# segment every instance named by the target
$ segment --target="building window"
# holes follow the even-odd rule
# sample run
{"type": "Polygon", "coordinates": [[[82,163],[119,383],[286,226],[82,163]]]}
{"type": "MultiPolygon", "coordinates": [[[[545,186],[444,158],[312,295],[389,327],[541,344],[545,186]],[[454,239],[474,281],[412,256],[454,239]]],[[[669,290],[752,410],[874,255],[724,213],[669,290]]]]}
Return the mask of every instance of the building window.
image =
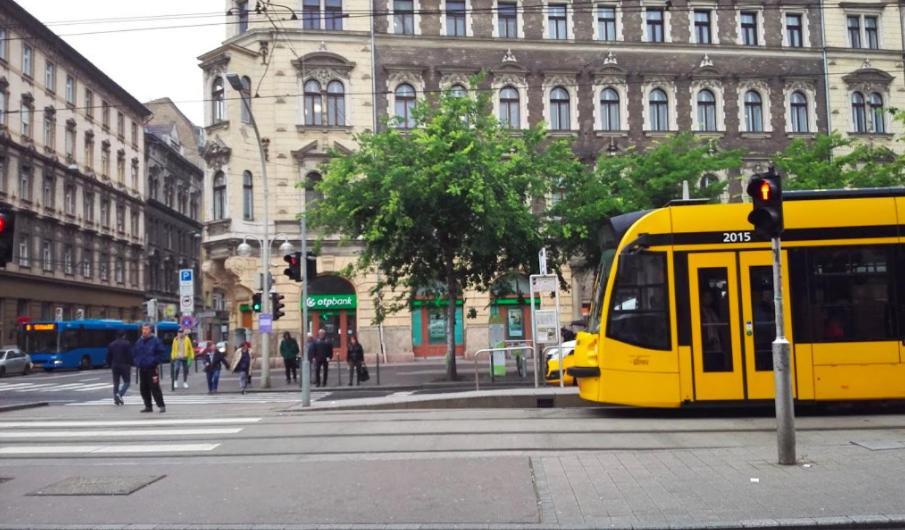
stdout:
{"type": "Polygon", "coordinates": [[[51,92],[56,92],[56,68],[53,62],[48,61],[45,65],[45,78],[44,80],[46,89],[51,92]]]}
{"type": "Polygon", "coordinates": [[[861,48],[861,39],[860,16],[847,16],[847,25],[850,44],[851,48],[861,48]]]}
{"type": "Polygon", "coordinates": [[[226,111],[225,92],[223,80],[221,76],[217,76],[212,83],[211,100],[212,98],[212,123],[216,124],[226,120],[226,111]]]}
{"type": "Polygon", "coordinates": [[[448,92],[450,96],[455,97],[466,97],[467,92],[464,86],[460,84],[455,84],[450,87],[448,92]]]}
{"type": "Polygon", "coordinates": [[[864,97],[860,92],[854,92],[851,97],[852,119],[853,132],[860,133],[867,133],[866,108],[864,97]]]}
{"type": "Polygon", "coordinates": [[[329,83],[327,87],[327,126],[345,126],[344,87],[340,81],[334,80],[329,83]]]}
{"type": "Polygon", "coordinates": [[[607,131],[616,131],[621,129],[620,118],[620,102],[618,92],[612,88],[606,88],[601,93],[600,103],[601,117],[601,129],[607,131]]]}
{"type": "Polygon", "coordinates": [[[325,30],[340,31],[343,29],[342,21],[343,17],[342,10],[342,0],[325,0],[325,30]]]}
{"type": "Polygon", "coordinates": [[[120,184],[125,184],[125,154],[121,149],[117,155],[117,179],[120,184]]]}
{"type": "Polygon", "coordinates": [[[21,234],[19,238],[18,249],[18,267],[30,267],[29,244],[30,239],[28,234],[21,234]]]}
{"type": "Polygon", "coordinates": [[[809,133],[809,125],[807,103],[807,98],[801,91],[796,91],[792,93],[790,100],[790,108],[792,132],[799,133],[809,133]]]}
{"type": "Polygon", "coordinates": [[[237,1],[238,21],[238,32],[242,34],[248,31],[249,23],[249,18],[248,1],[237,1]]]}
{"type": "Polygon", "coordinates": [[[225,218],[226,198],[226,184],[225,177],[222,171],[218,171],[213,180],[213,220],[221,220],[225,218]]]}
{"type": "Polygon", "coordinates": [[[106,141],[102,143],[101,160],[101,173],[104,178],[109,178],[110,170],[110,146],[106,141]]]}
{"type": "Polygon", "coordinates": [[[82,274],[84,278],[88,279],[92,278],[93,272],[93,256],[91,251],[87,250],[83,250],[82,255],[82,274]]]}
{"type": "Polygon", "coordinates": [[[95,217],[94,206],[94,193],[86,191],[83,196],[84,198],[84,215],[87,222],[93,222],[95,217]]]}
{"type": "Polygon", "coordinates": [[[125,136],[125,118],[123,113],[118,111],[117,114],[117,133],[116,131],[117,136],[120,140],[124,140],[125,136]]]}
{"type": "Polygon", "coordinates": [[[252,174],[248,171],[243,171],[243,220],[253,220],[253,185],[252,174]]]}
{"type": "Polygon", "coordinates": [[[464,0],[446,0],[446,14],[447,36],[466,36],[466,6],[464,0]]]}
{"type": "Polygon", "coordinates": [[[130,214],[130,234],[136,238],[139,234],[139,217],[138,212],[132,211],[130,214]]]}
{"type": "Polygon", "coordinates": [[[124,262],[122,258],[116,258],[115,262],[114,271],[114,279],[117,284],[124,284],[124,262]]]}
{"type": "Polygon", "coordinates": [[[110,107],[108,102],[102,100],[102,128],[105,130],[109,130],[110,120],[110,107]]]}
{"type": "Polygon", "coordinates": [[[49,107],[45,110],[44,117],[44,144],[50,151],[55,149],[56,122],[55,117],[55,112],[53,108],[49,107]]]}
{"type": "Polygon", "coordinates": [[[88,168],[93,168],[94,164],[94,138],[92,134],[85,133],[85,138],[84,146],[85,152],[85,163],[88,168]]]}
{"type": "Polygon", "coordinates": [[[321,87],[319,82],[315,80],[308,80],[304,85],[304,113],[305,125],[312,126],[318,126],[322,125],[322,102],[321,87]]]}
{"type": "Polygon", "coordinates": [[[664,41],[665,32],[664,31],[664,10],[659,8],[648,8],[645,13],[646,15],[646,34],[648,42],[655,42],[659,43],[664,41]]]}
{"type": "Polygon", "coordinates": [[[21,134],[28,138],[32,138],[33,132],[33,126],[32,128],[34,113],[33,101],[31,98],[23,97],[21,103],[20,118],[21,116],[21,134]]]}
{"type": "Polygon", "coordinates": [[[5,89],[0,88],[0,125],[5,127],[7,123],[8,103],[8,94],[5,89]]]}
{"type": "Polygon", "coordinates": [[[133,148],[137,148],[139,142],[138,127],[136,123],[134,121],[130,122],[131,134],[131,144],[133,148]]]}
{"type": "Polygon", "coordinates": [[[23,43],[22,50],[22,73],[28,77],[33,77],[33,50],[31,46],[23,43]]]}
{"type": "Polygon", "coordinates": [[[758,13],[755,11],[749,11],[747,12],[741,12],[740,17],[742,44],[748,46],[758,46],[758,13]]]}
{"type": "Polygon", "coordinates": [[[65,100],[67,104],[71,105],[75,105],[76,99],[76,82],[73,76],[67,74],[65,85],[65,100]]]}
{"type": "Polygon", "coordinates": [[[55,178],[50,174],[46,174],[43,180],[42,201],[43,207],[51,209],[55,207],[55,178]]]}
{"type": "Polygon", "coordinates": [[[306,205],[311,205],[323,199],[323,194],[318,189],[319,184],[322,182],[322,178],[320,174],[316,172],[311,172],[306,175],[305,180],[305,199],[306,205]]]}
{"type": "Polygon", "coordinates": [[[570,100],[569,93],[563,87],[557,86],[552,89],[550,95],[551,130],[571,130],[570,111],[570,100]]]}
{"type": "Polygon", "coordinates": [[[517,3],[513,2],[499,2],[497,7],[498,23],[498,33],[500,38],[508,38],[513,39],[518,38],[517,23],[517,3]]]}
{"type": "Polygon", "coordinates": [[[874,133],[882,134],[886,132],[885,125],[885,114],[882,96],[877,92],[871,94],[869,99],[870,113],[874,133]]]}
{"type": "Polygon", "coordinates": [[[121,204],[117,204],[116,207],[115,219],[116,223],[116,230],[120,233],[125,233],[125,207],[121,204]]]}
{"type": "Polygon", "coordinates": [[[665,131],[669,130],[668,99],[666,93],[662,90],[658,88],[651,91],[649,97],[650,123],[651,130],[656,131],[665,131]]]}
{"type": "Polygon", "coordinates": [[[63,252],[63,267],[65,275],[73,275],[73,247],[70,245],[65,245],[63,252]]]}
{"type": "Polygon", "coordinates": [[[190,217],[194,220],[198,220],[198,201],[196,193],[192,193],[189,203],[189,213],[190,217]]]}
{"type": "Polygon", "coordinates": [[[303,0],[303,29],[320,30],[320,0],[303,0]]]}
{"type": "Polygon", "coordinates": [[[49,240],[42,240],[42,271],[53,271],[53,261],[52,242],[49,240]]]}
{"type": "Polygon", "coordinates": [[[749,90],[745,95],[744,101],[745,115],[745,124],[747,132],[763,132],[763,110],[762,99],[759,93],[753,90],[749,90]]]}
{"type": "Polygon", "coordinates": [[[705,89],[698,92],[697,103],[697,114],[699,131],[717,131],[716,116],[716,99],[712,91],[705,89]]]}
{"type": "Polygon", "coordinates": [[[702,176],[699,182],[699,186],[701,190],[706,190],[718,183],[720,179],[716,175],[708,173],[702,176]]]}
{"type": "Polygon", "coordinates": [[[878,16],[864,16],[864,26],[866,47],[872,49],[879,49],[878,16]]]}
{"type": "Polygon", "coordinates": [[[76,205],[76,190],[75,186],[71,184],[67,184],[64,188],[64,210],[66,214],[71,215],[75,215],[76,205]]]}
{"type": "Polygon", "coordinates": [[[99,260],[98,266],[99,274],[99,279],[104,282],[108,281],[109,277],[109,258],[106,254],[101,254],[99,260]]]}
{"type": "Polygon", "coordinates": [[[520,103],[518,90],[511,86],[506,86],[501,89],[500,94],[500,121],[504,128],[519,129],[521,124],[520,117],[520,103]]]}
{"type": "Polygon", "coordinates": [[[20,167],[19,195],[22,200],[30,201],[32,197],[32,174],[33,170],[31,166],[24,165],[20,167]]]}
{"type": "Polygon", "coordinates": [[[694,23],[696,42],[699,44],[712,44],[711,23],[711,10],[694,10],[694,23]]]}
{"type": "Polygon", "coordinates": [[[139,170],[139,166],[137,158],[133,158],[131,165],[131,187],[138,190],[139,170]]]}
{"type": "Polygon", "coordinates": [[[105,228],[110,228],[110,200],[106,198],[102,198],[100,202],[100,221],[105,228]]]}
{"type": "Polygon", "coordinates": [[[399,34],[412,35],[415,33],[414,28],[414,0],[393,0],[394,33],[399,34]]]}
{"type": "Polygon", "coordinates": [[[0,28],[0,57],[3,61],[7,61],[8,38],[8,34],[6,28],[0,28]]]}
{"type": "Polygon", "coordinates": [[[416,100],[416,96],[414,88],[407,83],[403,83],[396,88],[395,95],[395,114],[397,122],[397,127],[407,129],[415,128],[415,120],[413,113],[416,100]]]}
{"type": "Polygon", "coordinates": [[[85,112],[86,116],[89,121],[93,121],[94,115],[94,93],[89,89],[85,89],[85,112]]]}
{"type": "Polygon", "coordinates": [[[67,123],[64,140],[65,146],[65,154],[68,161],[75,161],[75,147],[77,131],[76,133],[75,123],[67,123]]]}
{"type": "Polygon", "coordinates": [[[252,102],[251,91],[252,85],[250,77],[246,76],[241,77],[242,91],[242,100],[240,114],[241,123],[251,124],[251,106],[252,102]]]}
{"type": "Polygon", "coordinates": [[[550,39],[559,40],[564,40],[568,38],[567,23],[567,4],[549,4],[547,8],[548,16],[548,35],[550,39]]]}
{"type": "Polygon", "coordinates": [[[598,9],[597,21],[598,27],[598,39],[605,41],[617,41],[616,8],[613,6],[599,6],[598,9]]]}
{"type": "Polygon", "coordinates": [[[803,32],[803,15],[790,13],[786,15],[786,19],[787,45],[791,47],[804,47],[803,32]]]}

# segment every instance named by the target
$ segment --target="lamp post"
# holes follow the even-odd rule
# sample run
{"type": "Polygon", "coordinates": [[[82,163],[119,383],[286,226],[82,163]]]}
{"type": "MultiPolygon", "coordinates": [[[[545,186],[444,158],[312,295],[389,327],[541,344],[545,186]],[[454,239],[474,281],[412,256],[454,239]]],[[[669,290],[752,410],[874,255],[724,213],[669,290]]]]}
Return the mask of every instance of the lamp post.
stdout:
{"type": "MultiPolygon", "coordinates": [[[[263,283],[263,291],[269,293],[271,285],[269,271],[271,262],[270,253],[269,228],[269,197],[265,155],[263,143],[249,102],[250,94],[246,90],[238,74],[230,73],[225,76],[231,87],[239,93],[243,105],[248,114],[258,145],[261,162],[263,190],[263,241],[267,243],[261,245],[261,263],[263,283]]],[[[269,338],[262,332],[261,349],[262,358],[261,383],[262,388],[270,388],[269,351],[269,338]]],[[[262,301],[262,314],[271,314],[271,302],[269,296],[263,296],[262,301]]]]}

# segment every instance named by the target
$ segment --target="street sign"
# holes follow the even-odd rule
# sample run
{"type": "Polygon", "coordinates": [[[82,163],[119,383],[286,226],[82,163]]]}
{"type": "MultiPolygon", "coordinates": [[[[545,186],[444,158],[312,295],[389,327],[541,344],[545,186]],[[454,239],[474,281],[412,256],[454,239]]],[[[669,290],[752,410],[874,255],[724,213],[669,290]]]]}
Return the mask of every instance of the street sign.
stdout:
{"type": "Polygon", "coordinates": [[[55,310],[55,321],[62,321],[63,319],[63,307],[56,307],[55,310]]]}
{"type": "Polygon", "coordinates": [[[197,325],[197,320],[190,314],[183,314],[180,320],[181,327],[189,329],[194,329],[197,325]]]}
{"type": "Polygon", "coordinates": [[[180,295],[180,311],[183,313],[191,313],[193,309],[194,303],[194,297],[191,295],[180,295]]]}
{"type": "Polygon", "coordinates": [[[264,333],[272,333],[272,315],[267,313],[259,313],[259,332],[264,333]]]}
{"type": "Polygon", "coordinates": [[[213,318],[217,315],[215,311],[203,311],[198,313],[197,317],[200,319],[205,318],[213,318]]]}
{"type": "Polygon", "coordinates": [[[557,290],[558,284],[556,275],[531,275],[531,289],[535,292],[553,292],[557,290]]]}
{"type": "Polygon", "coordinates": [[[558,321],[558,311],[554,309],[548,310],[536,310],[534,314],[535,322],[535,341],[542,344],[550,344],[558,342],[558,332],[559,328],[558,321]]]}

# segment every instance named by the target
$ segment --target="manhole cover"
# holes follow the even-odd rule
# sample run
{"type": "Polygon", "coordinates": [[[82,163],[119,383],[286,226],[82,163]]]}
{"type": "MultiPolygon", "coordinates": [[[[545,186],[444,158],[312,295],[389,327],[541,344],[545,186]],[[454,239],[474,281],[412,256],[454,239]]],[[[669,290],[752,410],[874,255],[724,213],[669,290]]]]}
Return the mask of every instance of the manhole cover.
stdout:
{"type": "Polygon", "coordinates": [[[91,477],[71,477],[27,494],[31,496],[69,496],[92,495],[128,495],[165,477],[165,475],[149,476],[91,477]]]}

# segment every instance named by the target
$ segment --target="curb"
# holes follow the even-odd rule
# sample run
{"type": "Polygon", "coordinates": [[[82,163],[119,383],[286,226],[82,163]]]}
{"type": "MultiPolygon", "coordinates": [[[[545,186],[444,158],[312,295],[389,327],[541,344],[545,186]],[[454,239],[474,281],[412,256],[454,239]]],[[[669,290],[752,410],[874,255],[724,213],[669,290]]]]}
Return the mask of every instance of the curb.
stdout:
{"type": "Polygon", "coordinates": [[[24,403],[7,405],[0,405],[0,413],[35,408],[47,406],[50,404],[47,402],[28,402],[24,403]]]}

